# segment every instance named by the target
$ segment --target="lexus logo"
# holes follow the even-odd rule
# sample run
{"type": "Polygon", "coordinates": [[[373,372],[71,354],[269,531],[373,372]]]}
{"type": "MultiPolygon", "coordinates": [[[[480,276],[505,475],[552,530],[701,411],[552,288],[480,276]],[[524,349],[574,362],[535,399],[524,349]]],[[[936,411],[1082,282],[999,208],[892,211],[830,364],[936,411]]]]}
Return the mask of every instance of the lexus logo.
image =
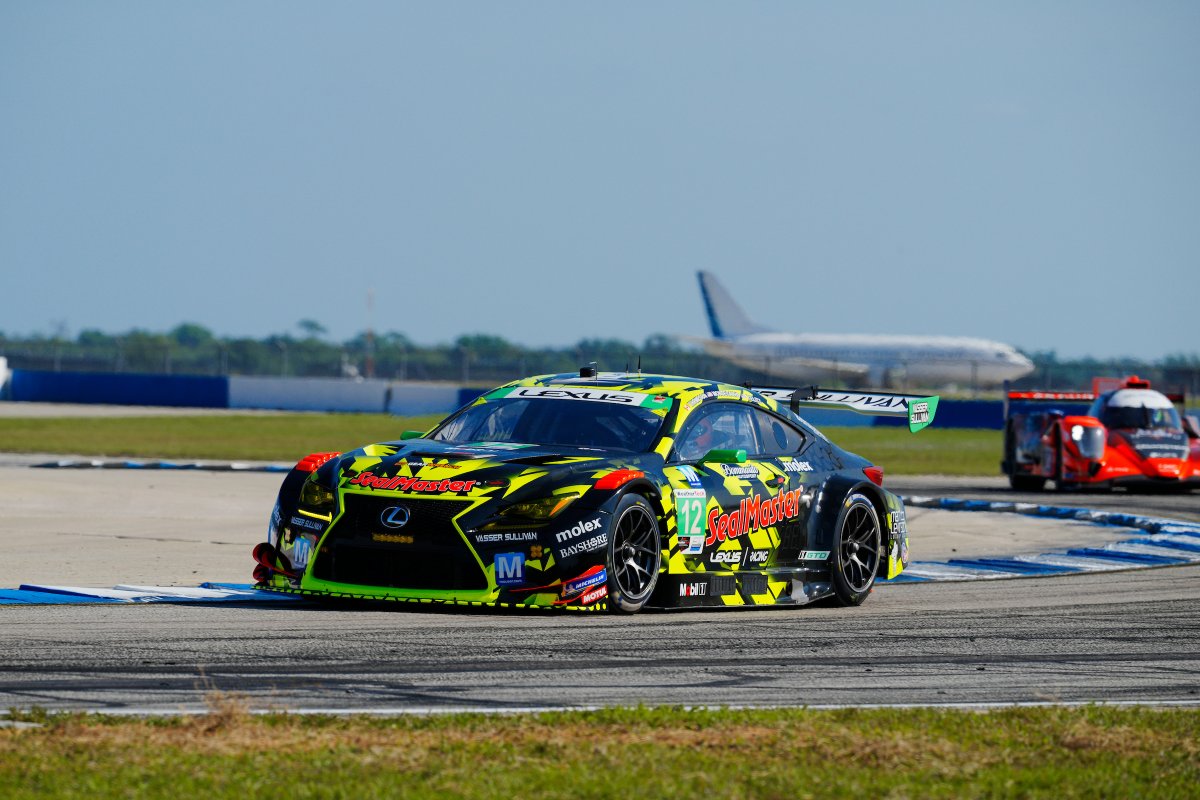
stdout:
{"type": "Polygon", "coordinates": [[[396,529],[400,528],[406,525],[410,518],[410,512],[406,507],[400,506],[395,506],[384,509],[380,518],[383,525],[389,528],[396,529]]]}

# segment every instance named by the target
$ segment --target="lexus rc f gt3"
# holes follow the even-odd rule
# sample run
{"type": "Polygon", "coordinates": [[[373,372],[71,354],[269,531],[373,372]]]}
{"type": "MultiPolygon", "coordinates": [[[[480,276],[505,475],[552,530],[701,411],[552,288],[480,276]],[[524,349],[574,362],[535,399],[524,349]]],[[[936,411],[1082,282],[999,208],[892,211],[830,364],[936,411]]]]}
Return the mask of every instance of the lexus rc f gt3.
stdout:
{"type": "Polygon", "coordinates": [[[352,452],[313,454],[300,461],[284,480],[269,522],[268,540],[255,547],[255,577],[260,588],[315,597],[630,612],[647,607],[730,607],[804,604],[828,597],[843,605],[861,604],[878,579],[894,578],[910,560],[902,499],[883,487],[883,469],[838,447],[798,414],[800,406],[821,405],[907,418],[913,432],[932,422],[938,398],[876,393],[751,388],[682,377],[610,373],[585,368],[576,373],[534,377],[510,383],[480,397],[426,432],[405,432],[399,440],[368,445],[352,452]]]}

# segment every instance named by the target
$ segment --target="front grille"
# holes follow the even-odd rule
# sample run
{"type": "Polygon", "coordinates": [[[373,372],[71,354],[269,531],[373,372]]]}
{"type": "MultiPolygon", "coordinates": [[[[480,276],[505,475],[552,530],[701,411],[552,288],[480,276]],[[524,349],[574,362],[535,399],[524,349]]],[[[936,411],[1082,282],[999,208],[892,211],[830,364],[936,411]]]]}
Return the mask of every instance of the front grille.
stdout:
{"type": "Polygon", "coordinates": [[[454,525],[453,519],[471,505],[471,501],[414,499],[346,494],[344,498],[345,510],[325,541],[313,567],[313,577],[334,582],[394,588],[445,590],[479,590],[487,588],[487,579],[471,551],[454,525]],[[380,521],[387,509],[396,506],[404,507],[409,513],[408,522],[400,528],[389,528],[380,521]]]}

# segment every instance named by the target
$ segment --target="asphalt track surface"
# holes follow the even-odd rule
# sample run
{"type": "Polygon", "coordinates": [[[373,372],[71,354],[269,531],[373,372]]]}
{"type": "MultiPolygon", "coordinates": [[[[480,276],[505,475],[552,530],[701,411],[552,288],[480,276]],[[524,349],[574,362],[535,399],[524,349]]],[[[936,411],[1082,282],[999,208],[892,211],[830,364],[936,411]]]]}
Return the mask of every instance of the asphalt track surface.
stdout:
{"type": "MultiPolygon", "coordinates": [[[[0,606],[0,707],[127,712],[201,711],[219,693],[234,693],[256,709],[394,712],[582,707],[643,704],[724,706],[1133,702],[1200,705],[1200,565],[1059,577],[884,586],[860,608],[812,607],[745,611],[649,612],[626,618],[599,614],[503,613],[390,606],[363,608],[148,605],[0,606]]],[[[1197,495],[1016,495],[995,480],[922,478],[890,481],[900,493],[1046,502],[1197,519],[1197,495]]],[[[109,475],[100,478],[99,494],[120,497],[115,518],[135,518],[137,486],[185,493],[225,486],[204,475],[109,475]]],[[[61,536],[62,512],[44,508],[7,535],[61,536]]],[[[24,480],[62,490],[63,470],[24,470],[24,480]]],[[[279,476],[244,477],[252,506],[279,476]]],[[[225,544],[240,566],[245,543],[228,534],[225,544]]],[[[986,525],[1015,515],[957,514],[986,525]]],[[[220,493],[215,506],[235,509],[240,498],[220,493]]]]}

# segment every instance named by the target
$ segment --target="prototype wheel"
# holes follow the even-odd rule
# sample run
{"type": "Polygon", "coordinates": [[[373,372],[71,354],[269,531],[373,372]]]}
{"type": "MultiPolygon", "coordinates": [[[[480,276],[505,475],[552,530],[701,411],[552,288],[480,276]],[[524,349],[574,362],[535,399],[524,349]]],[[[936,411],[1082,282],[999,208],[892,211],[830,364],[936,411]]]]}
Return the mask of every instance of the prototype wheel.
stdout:
{"type": "Polygon", "coordinates": [[[641,495],[629,494],[622,498],[616,509],[609,539],[607,563],[608,608],[613,612],[632,613],[639,611],[651,597],[657,581],[661,562],[661,539],[657,518],[650,504],[641,495]]]}
{"type": "Polygon", "coordinates": [[[1065,481],[1064,448],[1061,431],[1060,429],[1055,438],[1055,459],[1054,482],[1056,491],[1063,491],[1070,485],[1065,481]]]}
{"type": "Polygon", "coordinates": [[[1009,475],[1010,486],[1013,490],[1020,491],[1039,492],[1043,490],[1046,482],[1046,478],[1038,476],[1026,475],[1009,475]]]}
{"type": "Polygon", "coordinates": [[[860,605],[868,596],[875,580],[881,560],[881,526],[874,504],[864,495],[855,492],[846,498],[839,520],[832,565],[832,583],[837,601],[844,606],[860,605]]]}

